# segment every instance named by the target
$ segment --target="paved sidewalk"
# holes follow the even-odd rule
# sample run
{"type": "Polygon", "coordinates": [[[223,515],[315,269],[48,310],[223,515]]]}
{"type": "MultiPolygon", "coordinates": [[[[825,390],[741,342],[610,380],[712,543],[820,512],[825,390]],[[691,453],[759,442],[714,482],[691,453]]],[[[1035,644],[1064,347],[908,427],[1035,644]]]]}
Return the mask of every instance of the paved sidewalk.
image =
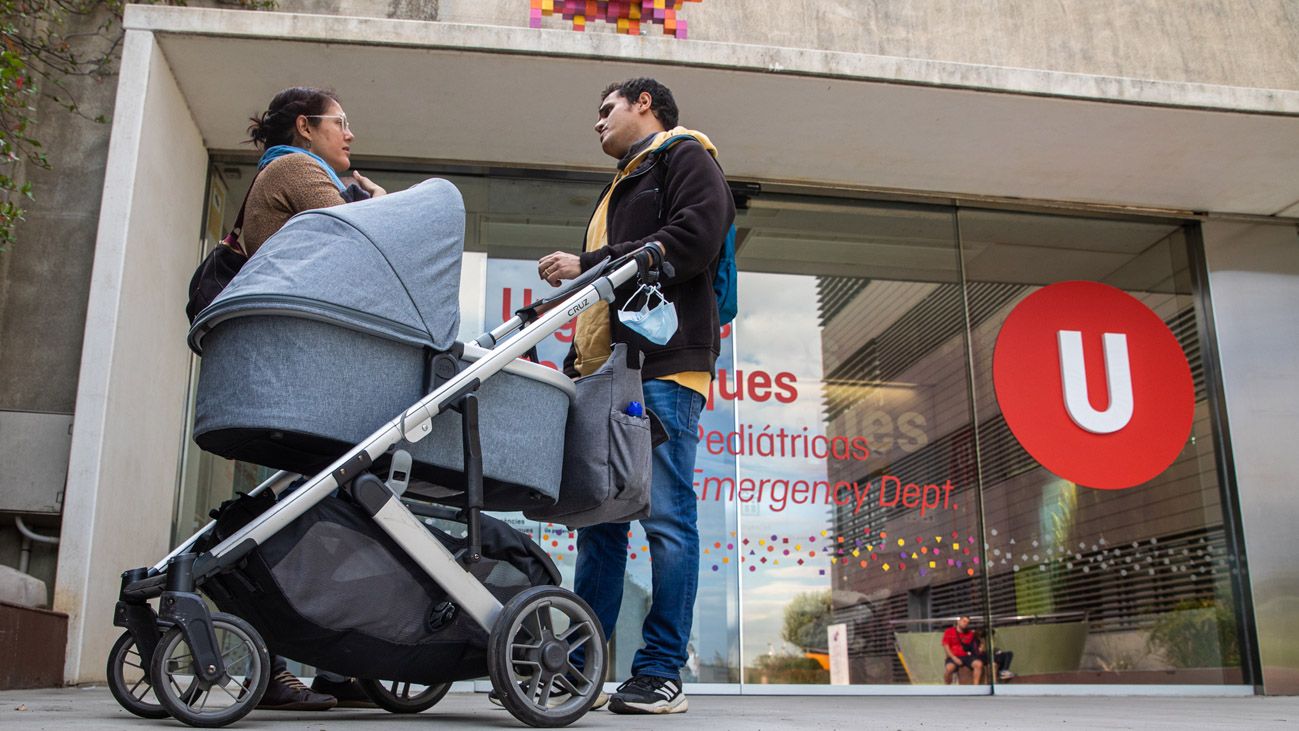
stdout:
{"type": "MultiPolygon", "coordinates": [[[[1291,729],[1299,727],[1299,697],[1189,698],[1163,697],[972,697],[892,696],[850,697],[708,696],[691,694],[689,713],[662,717],[618,716],[604,710],[592,712],[571,727],[576,729],[741,731],[862,729],[948,731],[955,729],[1001,729],[1031,731],[1042,729],[1137,729],[1156,731],[1194,729],[1291,729]]],[[[397,716],[381,711],[337,709],[322,713],[255,712],[230,728],[384,731],[501,728],[525,729],[506,712],[489,704],[484,694],[451,693],[435,707],[417,716],[397,716]]],[[[136,718],[117,706],[105,687],[93,687],[0,692],[0,730],[83,731],[105,729],[186,729],[174,720],[150,721],[136,718]]]]}

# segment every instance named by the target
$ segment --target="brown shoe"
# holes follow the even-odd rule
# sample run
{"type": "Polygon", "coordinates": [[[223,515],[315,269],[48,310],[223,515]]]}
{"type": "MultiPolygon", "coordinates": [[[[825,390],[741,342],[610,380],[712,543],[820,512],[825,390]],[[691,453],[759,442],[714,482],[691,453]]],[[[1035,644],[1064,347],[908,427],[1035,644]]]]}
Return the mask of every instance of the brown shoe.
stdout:
{"type": "Polygon", "coordinates": [[[349,678],[341,683],[331,680],[322,675],[316,675],[312,682],[310,690],[334,696],[337,700],[338,707],[353,708],[374,708],[378,707],[362,689],[356,678],[349,678]]]}
{"type": "Polygon", "coordinates": [[[281,671],[270,679],[265,693],[256,708],[264,710],[307,711],[325,711],[336,706],[338,702],[334,696],[316,692],[310,689],[289,671],[281,671]]]}

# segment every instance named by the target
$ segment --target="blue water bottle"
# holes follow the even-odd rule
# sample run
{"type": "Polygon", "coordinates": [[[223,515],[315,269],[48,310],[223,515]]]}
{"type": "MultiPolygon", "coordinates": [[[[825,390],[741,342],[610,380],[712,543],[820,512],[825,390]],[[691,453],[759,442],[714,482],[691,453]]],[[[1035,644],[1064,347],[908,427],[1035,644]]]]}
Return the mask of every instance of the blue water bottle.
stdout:
{"type": "Polygon", "coordinates": [[[627,406],[625,412],[628,415],[634,417],[644,417],[644,408],[641,402],[635,401],[631,401],[627,406]]]}

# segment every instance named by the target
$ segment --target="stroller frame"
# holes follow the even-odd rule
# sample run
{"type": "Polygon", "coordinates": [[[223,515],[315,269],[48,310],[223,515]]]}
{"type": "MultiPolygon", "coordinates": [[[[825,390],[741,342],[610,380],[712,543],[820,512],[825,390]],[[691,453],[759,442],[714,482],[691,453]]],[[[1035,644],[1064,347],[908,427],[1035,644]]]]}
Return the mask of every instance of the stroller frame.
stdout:
{"type": "MultiPolygon", "coordinates": [[[[263,677],[227,716],[197,713],[159,689],[162,658],[154,658],[164,631],[176,627],[191,650],[194,683],[207,686],[229,677],[218,649],[213,614],[196,591],[206,580],[236,565],[241,559],[335,491],[344,488],[382,530],[490,636],[489,654],[511,646],[499,636],[505,623],[518,627],[522,604],[551,601],[587,612],[594,631],[584,639],[588,663],[600,662],[599,678],[586,689],[574,688],[564,714],[547,713],[551,680],[543,690],[540,704],[536,703],[536,677],[524,695],[509,670],[515,659],[488,659],[493,684],[514,716],[533,726],[564,726],[586,713],[599,691],[604,669],[604,633],[588,606],[566,590],[548,587],[542,594],[562,592],[566,597],[539,596],[533,587],[503,605],[467,569],[481,559],[479,515],[483,507],[483,461],[479,437],[477,391],[482,382],[525,354],[535,355],[536,345],[598,301],[613,302],[615,290],[635,277],[654,282],[661,268],[669,270],[655,241],[628,255],[592,268],[558,292],[517,311],[511,319],[473,341],[488,353],[465,367],[250,522],[206,552],[194,553],[195,546],[216,524],[212,521],[154,565],[124,571],[113,623],[126,629],[135,645],[148,682],[168,713],[193,726],[221,726],[239,719],[255,706],[267,684],[263,677]],[[431,432],[434,417],[453,409],[461,413],[465,479],[464,510],[427,506],[409,507],[367,468],[404,442],[416,443],[431,432]],[[459,519],[468,526],[468,547],[454,554],[427,530],[414,513],[459,519]],[[157,613],[147,601],[160,598],[157,613]]],[[[253,495],[270,489],[278,498],[298,476],[281,470],[252,491],[253,495]]],[[[218,621],[242,623],[265,655],[265,644],[252,627],[229,615],[219,615],[218,621]]],[[[141,714],[118,696],[128,710],[141,714]]]]}

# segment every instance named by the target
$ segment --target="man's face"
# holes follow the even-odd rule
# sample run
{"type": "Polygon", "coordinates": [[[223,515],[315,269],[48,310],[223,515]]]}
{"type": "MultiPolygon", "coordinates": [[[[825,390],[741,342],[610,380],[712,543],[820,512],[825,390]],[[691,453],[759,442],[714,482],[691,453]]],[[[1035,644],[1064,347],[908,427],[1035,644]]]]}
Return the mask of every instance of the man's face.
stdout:
{"type": "Polygon", "coordinates": [[[967,631],[971,621],[969,617],[960,617],[957,621],[957,626],[960,631],[963,632],[967,631]]]}
{"type": "Polygon", "coordinates": [[[633,145],[649,133],[644,131],[644,114],[648,114],[649,98],[647,94],[642,94],[641,99],[631,103],[617,91],[613,91],[603,100],[598,111],[598,118],[594,128],[599,136],[602,149],[606,154],[616,159],[621,159],[633,145]]]}

